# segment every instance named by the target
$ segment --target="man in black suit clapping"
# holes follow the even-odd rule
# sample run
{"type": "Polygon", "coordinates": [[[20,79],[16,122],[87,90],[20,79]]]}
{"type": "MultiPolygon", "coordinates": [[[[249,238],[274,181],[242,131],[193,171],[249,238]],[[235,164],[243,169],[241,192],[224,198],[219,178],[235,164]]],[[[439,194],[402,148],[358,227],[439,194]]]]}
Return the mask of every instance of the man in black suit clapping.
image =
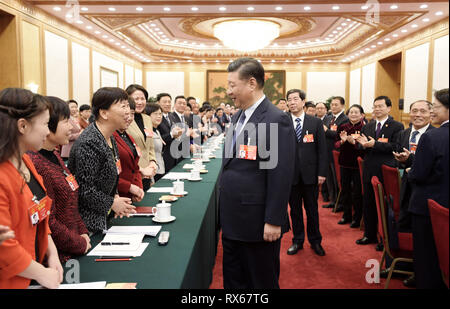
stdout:
{"type": "Polygon", "coordinates": [[[364,152],[363,184],[364,188],[363,215],[365,229],[363,238],[357,240],[356,243],[360,245],[364,245],[372,243],[377,243],[377,211],[374,192],[371,182],[371,178],[376,175],[382,183],[382,176],[381,167],[383,164],[393,167],[398,166],[393,154],[397,147],[398,136],[404,128],[403,124],[394,120],[389,114],[391,109],[392,103],[390,99],[386,96],[379,96],[374,100],[373,107],[373,113],[374,119],[362,128],[361,135],[357,140],[364,152]]]}
{"type": "Polygon", "coordinates": [[[319,229],[318,198],[318,186],[324,182],[326,178],[327,168],[327,155],[325,135],[323,127],[322,121],[318,118],[305,114],[304,107],[306,95],[304,91],[296,89],[288,91],[287,96],[291,119],[296,137],[295,164],[293,185],[291,191],[289,202],[291,209],[291,217],[294,237],[292,246],[288,249],[287,254],[291,255],[296,254],[298,250],[302,249],[305,238],[305,230],[303,220],[302,202],[303,202],[307,218],[307,230],[308,240],[313,250],[320,256],[326,255],[321,245],[322,237],[319,229]]]}

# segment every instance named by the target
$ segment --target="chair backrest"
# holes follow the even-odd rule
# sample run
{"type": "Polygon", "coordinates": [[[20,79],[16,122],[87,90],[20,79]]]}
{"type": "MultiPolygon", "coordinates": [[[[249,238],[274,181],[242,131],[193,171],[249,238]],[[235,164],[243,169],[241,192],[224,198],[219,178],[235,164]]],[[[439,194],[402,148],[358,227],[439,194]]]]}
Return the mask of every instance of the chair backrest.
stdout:
{"type": "Polygon", "coordinates": [[[400,189],[401,183],[400,174],[398,168],[390,167],[386,165],[382,165],[382,170],[384,189],[389,201],[390,201],[390,195],[394,199],[392,204],[395,220],[398,221],[400,212],[400,189]]]}
{"type": "Polygon", "coordinates": [[[364,160],[360,157],[357,158],[359,170],[361,183],[361,188],[362,194],[364,194],[364,190],[363,175],[363,166],[364,160]]]}
{"type": "Polygon", "coordinates": [[[449,286],[449,209],[442,206],[433,200],[428,199],[428,205],[432,224],[433,232],[434,237],[436,245],[439,262],[442,273],[443,273],[446,284],[449,286]]]}
{"type": "Polygon", "coordinates": [[[382,239],[386,252],[390,256],[392,256],[390,249],[388,236],[387,225],[387,210],[384,201],[384,196],[385,196],[382,184],[376,176],[373,176],[371,180],[372,185],[375,197],[377,211],[378,221],[378,232],[382,239]]]}
{"type": "Polygon", "coordinates": [[[332,151],[333,157],[336,174],[336,181],[337,179],[339,189],[341,189],[341,173],[339,161],[339,151],[333,150],[332,151]]]}

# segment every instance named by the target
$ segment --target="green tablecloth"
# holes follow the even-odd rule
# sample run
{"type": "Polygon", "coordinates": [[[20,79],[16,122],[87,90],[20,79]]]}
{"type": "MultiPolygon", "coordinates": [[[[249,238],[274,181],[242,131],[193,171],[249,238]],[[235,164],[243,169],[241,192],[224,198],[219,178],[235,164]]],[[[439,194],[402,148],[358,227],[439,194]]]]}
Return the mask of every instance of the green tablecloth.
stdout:
{"type": "MultiPolygon", "coordinates": [[[[176,217],[175,221],[166,224],[162,224],[162,231],[170,231],[170,238],[167,246],[159,246],[156,238],[146,236],[143,241],[150,243],[141,257],[137,257],[130,261],[95,262],[96,257],[85,256],[78,258],[80,265],[80,282],[106,281],[110,283],[127,282],[137,282],[137,288],[159,288],[164,289],[177,288],[208,288],[212,279],[212,271],[215,260],[218,236],[217,225],[217,183],[222,161],[220,157],[221,149],[213,153],[218,157],[205,164],[209,173],[200,175],[204,179],[200,182],[192,182],[185,180],[185,190],[189,194],[172,203],[172,215],[176,217]]],[[[161,225],[153,222],[151,217],[137,217],[133,218],[113,219],[108,223],[108,227],[114,225],[161,225]]],[[[155,206],[158,202],[159,197],[168,193],[147,193],[142,201],[135,206],[155,206]]],[[[103,235],[99,233],[91,236],[91,243],[94,248],[103,239],[103,235]]],[[[187,163],[191,163],[191,159],[185,159],[176,166],[170,172],[183,172],[182,166],[187,163]]],[[[161,179],[153,186],[158,187],[165,187],[172,186],[172,181],[161,179]]]]}

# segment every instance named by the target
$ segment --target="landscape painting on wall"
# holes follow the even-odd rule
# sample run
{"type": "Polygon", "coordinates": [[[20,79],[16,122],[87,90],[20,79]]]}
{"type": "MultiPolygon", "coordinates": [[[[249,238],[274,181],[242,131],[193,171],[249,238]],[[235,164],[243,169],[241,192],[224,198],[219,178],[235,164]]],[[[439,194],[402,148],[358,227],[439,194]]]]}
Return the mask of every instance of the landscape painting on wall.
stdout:
{"type": "MultiPolygon", "coordinates": [[[[233,103],[227,96],[227,83],[228,71],[207,70],[207,100],[211,103],[213,107],[218,107],[222,103],[233,105],[233,103]]],[[[285,98],[285,86],[286,74],[284,70],[274,71],[275,70],[265,72],[265,80],[264,93],[270,101],[274,104],[281,98],[285,98]]]]}

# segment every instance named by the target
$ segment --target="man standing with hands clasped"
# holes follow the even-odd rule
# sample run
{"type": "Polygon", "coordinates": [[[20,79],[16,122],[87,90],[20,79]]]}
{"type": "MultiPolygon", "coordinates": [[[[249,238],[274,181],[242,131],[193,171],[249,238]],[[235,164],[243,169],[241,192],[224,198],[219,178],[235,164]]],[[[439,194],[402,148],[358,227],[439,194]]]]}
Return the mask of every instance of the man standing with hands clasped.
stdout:
{"type": "Polygon", "coordinates": [[[308,240],[315,253],[320,256],[324,256],[325,252],[321,245],[322,236],[319,229],[318,198],[318,186],[325,182],[327,171],[327,148],[325,135],[322,121],[318,118],[305,114],[304,109],[306,95],[304,91],[296,89],[288,91],[287,96],[291,119],[296,137],[295,164],[293,184],[289,200],[289,204],[291,208],[291,217],[294,237],[292,246],[288,249],[287,254],[292,255],[303,249],[303,245],[305,238],[305,230],[303,220],[302,202],[303,202],[307,218],[307,230],[308,240]]]}
{"type": "Polygon", "coordinates": [[[240,111],[233,116],[232,123],[228,129],[224,152],[220,182],[219,212],[222,231],[224,289],[247,288],[279,288],[280,260],[279,256],[282,233],[287,232],[289,225],[287,207],[294,169],[295,139],[290,117],[281,111],[266,98],[263,92],[265,71],[257,60],[249,58],[241,58],[231,63],[228,68],[228,95],[240,111]]]}

